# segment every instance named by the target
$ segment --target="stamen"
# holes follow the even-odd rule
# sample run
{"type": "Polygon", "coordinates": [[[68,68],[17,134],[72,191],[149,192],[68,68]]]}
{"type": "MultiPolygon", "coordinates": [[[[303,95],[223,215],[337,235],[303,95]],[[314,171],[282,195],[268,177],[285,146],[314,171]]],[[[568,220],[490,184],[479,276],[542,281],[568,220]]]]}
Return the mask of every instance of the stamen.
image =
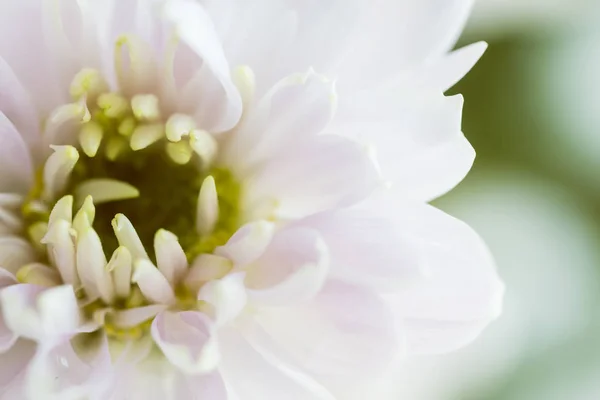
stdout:
{"type": "Polygon", "coordinates": [[[79,141],[83,151],[89,157],[94,157],[99,149],[103,136],[103,130],[101,126],[96,122],[90,121],[83,126],[80,133],[79,137],[79,141]]]}
{"type": "Polygon", "coordinates": [[[166,127],[166,136],[169,141],[174,142],[179,142],[183,136],[188,135],[196,128],[196,124],[193,118],[187,115],[183,114],[174,114],[167,120],[166,127]]]}
{"type": "Polygon", "coordinates": [[[123,136],[128,137],[132,135],[136,127],[136,122],[135,118],[131,117],[126,117],[119,125],[117,130],[119,134],[123,136]]]}
{"type": "Polygon", "coordinates": [[[93,198],[95,204],[100,204],[115,201],[137,198],[140,194],[139,190],[130,184],[129,183],[111,179],[100,178],[98,179],[90,179],[80,184],[75,190],[75,194],[76,198],[81,199],[90,196],[93,198]]]}
{"type": "Polygon", "coordinates": [[[110,118],[117,119],[124,116],[129,110],[129,103],[126,98],[116,93],[104,93],[98,97],[97,104],[103,111],[106,116],[110,118]]]}
{"type": "Polygon", "coordinates": [[[195,129],[190,135],[190,145],[194,151],[201,159],[204,167],[210,166],[216,157],[218,150],[218,145],[216,140],[211,134],[206,131],[195,129]]]}
{"type": "Polygon", "coordinates": [[[114,161],[120,156],[126,152],[129,146],[126,140],[122,138],[116,137],[110,137],[106,145],[105,150],[105,157],[111,161],[114,161]]]}
{"type": "Polygon", "coordinates": [[[117,297],[124,299],[128,298],[131,292],[132,262],[132,258],[131,254],[127,248],[123,246],[121,246],[114,251],[110,260],[107,266],[107,270],[111,273],[117,297]]]}
{"type": "Polygon", "coordinates": [[[219,205],[217,191],[215,181],[212,176],[208,176],[203,182],[199,194],[197,206],[196,228],[199,233],[205,235],[210,234],[213,230],[219,217],[219,205]]]}
{"type": "Polygon", "coordinates": [[[48,231],[48,224],[44,222],[38,222],[31,225],[27,230],[28,237],[32,244],[37,250],[42,250],[42,251],[46,248],[42,243],[43,238],[44,238],[48,231]]]}
{"type": "Polygon", "coordinates": [[[18,270],[16,277],[19,282],[31,284],[46,287],[53,287],[58,286],[62,283],[60,277],[56,270],[50,268],[43,264],[37,263],[33,263],[24,266],[18,270]]]}
{"type": "Polygon", "coordinates": [[[153,124],[149,125],[143,125],[136,127],[132,134],[130,142],[130,146],[132,150],[137,151],[144,149],[156,142],[162,138],[164,134],[164,126],[161,124],[153,124]]]}
{"type": "Polygon", "coordinates": [[[50,146],[55,151],[48,159],[44,167],[43,177],[44,187],[44,197],[48,202],[54,199],[56,195],[63,191],[67,185],[68,179],[79,158],[79,154],[75,148],[71,146],[50,146]]]}
{"type": "Polygon", "coordinates": [[[160,117],[159,101],[156,95],[149,94],[147,95],[137,95],[132,98],[131,103],[131,107],[134,115],[138,120],[147,121],[157,121],[160,117]]]}
{"type": "Polygon", "coordinates": [[[254,73],[249,66],[238,66],[234,71],[232,75],[233,81],[240,93],[244,105],[247,105],[253,100],[256,86],[254,73]]]}
{"type": "Polygon", "coordinates": [[[193,153],[192,149],[188,143],[184,141],[179,142],[175,143],[170,142],[166,144],[166,151],[169,157],[176,163],[180,165],[184,165],[190,162],[193,153]]]}
{"type": "Polygon", "coordinates": [[[77,73],[72,82],[70,88],[70,93],[73,98],[77,100],[85,96],[88,101],[94,101],[97,96],[104,92],[108,91],[108,84],[97,69],[85,68],[77,73]]]}

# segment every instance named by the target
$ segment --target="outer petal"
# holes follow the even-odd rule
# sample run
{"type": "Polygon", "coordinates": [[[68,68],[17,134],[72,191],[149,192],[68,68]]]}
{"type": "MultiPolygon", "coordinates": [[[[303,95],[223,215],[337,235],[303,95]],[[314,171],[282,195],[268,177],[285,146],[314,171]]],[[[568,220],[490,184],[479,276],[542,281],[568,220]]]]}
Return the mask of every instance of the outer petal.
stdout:
{"type": "Polygon", "coordinates": [[[323,131],[333,116],[337,102],[337,98],[334,87],[334,83],[310,70],[304,74],[297,74],[287,77],[276,85],[261,99],[254,104],[250,104],[245,110],[243,122],[232,132],[226,143],[222,162],[229,166],[238,175],[242,175],[252,168],[257,162],[262,161],[290,146],[295,146],[304,142],[311,137],[323,131]]]}
{"type": "Polygon", "coordinates": [[[20,284],[7,287],[0,291],[0,299],[6,325],[14,332],[20,336],[39,341],[51,342],[55,340],[75,334],[79,326],[80,320],[78,304],[71,286],[63,286],[47,289],[40,286],[25,284],[20,284]]]}
{"type": "Polygon", "coordinates": [[[28,368],[26,378],[28,398],[35,400],[77,400],[83,398],[94,400],[105,399],[111,385],[112,380],[110,355],[108,349],[108,344],[105,339],[97,334],[92,334],[98,336],[85,343],[86,354],[82,353],[68,341],[48,347],[44,346],[39,347],[28,368]]]}
{"type": "Polygon", "coordinates": [[[39,147],[41,140],[38,111],[31,99],[30,95],[20,82],[8,64],[0,57],[0,109],[13,124],[22,136],[27,144],[35,154],[39,156],[39,147]]]}
{"type": "Polygon", "coordinates": [[[360,286],[365,286],[375,290],[389,291],[404,287],[422,275],[422,263],[421,255],[405,232],[403,226],[384,210],[375,209],[366,210],[354,209],[345,209],[317,214],[296,222],[293,226],[302,226],[316,230],[321,236],[329,251],[331,262],[330,277],[360,286]]]}
{"type": "Polygon", "coordinates": [[[236,398],[247,400],[283,399],[306,400],[334,400],[333,396],[324,388],[307,376],[286,366],[273,358],[259,352],[235,331],[228,330],[220,333],[220,345],[223,357],[220,369],[227,387],[236,398]]]}
{"type": "Polygon", "coordinates": [[[328,275],[329,267],[329,254],[324,242],[316,231],[304,228],[284,229],[277,233],[263,255],[253,265],[248,268],[245,282],[248,289],[249,302],[261,303],[266,305],[279,306],[287,305],[305,301],[315,296],[322,288],[328,275]]]}
{"type": "Polygon", "coordinates": [[[424,279],[392,295],[386,296],[399,321],[399,329],[403,329],[407,338],[409,351],[420,353],[431,353],[449,351],[466,344],[477,336],[483,328],[500,314],[504,287],[497,275],[490,254],[483,242],[472,229],[465,224],[428,205],[404,206],[397,209],[395,220],[403,221],[404,226],[422,253],[426,275],[424,279]]]}
{"type": "Polygon", "coordinates": [[[22,137],[4,113],[0,112],[0,192],[10,192],[27,193],[33,184],[33,165],[29,150],[22,137]]]}
{"type": "Polygon", "coordinates": [[[215,132],[224,131],[233,127],[239,119],[242,109],[241,97],[230,76],[229,65],[223,51],[213,23],[203,7],[199,3],[188,0],[176,0],[167,3],[164,11],[167,18],[174,26],[177,31],[179,38],[183,41],[202,58],[205,67],[212,73],[219,83],[227,101],[227,106],[221,116],[220,123],[211,127],[215,132]]]}
{"type": "Polygon", "coordinates": [[[258,347],[277,355],[284,355],[288,360],[324,380],[329,378],[350,377],[365,379],[376,377],[381,373],[397,353],[402,338],[395,331],[392,315],[384,302],[379,296],[364,289],[331,280],[312,301],[292,309],[284,308],[261,309],[256,318],[257,326],[256,330],[248,334],[249,341],[258,347]]]}
{"type": "MultiPolygon", "coordinates": [[[[430,88],[421,88],[410,96],[402,97],[385,89],[355,97],[352,102],[344,105],[338,118],[331,127],[333,131],[343,133],[372,145],[384,179],[404,191],[406,198],[428,201],[445,193],[461,181],[471,168],[475,155],[474,150],[461,132],[463,99],[461,95],[446,97],[430,88]]],[[[402,89],[404,85],[399,85],[398,90],[402,89]]]]}
{"type": "Polygon", "coordinates": [[[215,369],[219,360],[218,350],[212,334],[212,325],[209,319],[202,313],[189,311],[177,313],[166,311],[157,315],[152,324],[152,335],[156,343],[170,362],[188,374],[197,374],[209,372],[215,369]]]}
{"type": "MultiPolygon", "coordinates": [[[[11,348],[16,341],[18,337],[13,331],[9,329],[4,320],[2,309],[0,306],[0,354],[4,353],[11,348]]],[[[18,283],[14,276],[4,269],[0,268],[0,289],[18,283]]]]}
{"type": "Polygon", "coordinates": [[[365,149],[361,148],[357,143],[335,135],[319,135],[300,145],[289,147],[264,164],[260,168],[249,180],[246,187],[246,197],[242,200],[244,217],[250,219],[257,217],[297,218],[333,208],[350,204],[367,196],[378,182],[377,172],[365,149]],[[273,204],[271,215],[265,215],[265,204],[273,204]]]}
{"type": "MultiPolygon", "coordinates": [[[[4,353],[0,354],[0,396],[3,398],[12,398],[7,396],[13,393],[19,393],[22,397],[23,383],[25,370],[29,362],[35,353],[36,347],[35,343],[27,340],[18,340],[10,350],[4,353]]],[[[16,399],[20,397],[11,397],[16,399]]]]}

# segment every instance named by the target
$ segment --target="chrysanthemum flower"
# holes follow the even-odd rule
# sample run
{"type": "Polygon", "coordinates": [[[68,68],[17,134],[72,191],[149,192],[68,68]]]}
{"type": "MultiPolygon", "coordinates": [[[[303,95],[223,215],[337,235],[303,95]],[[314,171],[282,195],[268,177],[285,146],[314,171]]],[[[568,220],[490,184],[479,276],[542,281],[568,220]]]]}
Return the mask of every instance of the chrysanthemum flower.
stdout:
{"type": "Polygon", "coordinates": [[[442,96],[479,58],[485,46],[479,44],[448,54],[469,10],[469,1],[255,1],[133,0],[111,1],[30,0],[4,3],[0,9],[0,282],[0,391],[6,399],[364,399],[370,385],[397,354],[446,351],[468,342],[498,314],[502,288],[484,245],[467,226],[425,204],[451,188],[468,172],[474,153],[460,131],[462,98],[442,96]]]}

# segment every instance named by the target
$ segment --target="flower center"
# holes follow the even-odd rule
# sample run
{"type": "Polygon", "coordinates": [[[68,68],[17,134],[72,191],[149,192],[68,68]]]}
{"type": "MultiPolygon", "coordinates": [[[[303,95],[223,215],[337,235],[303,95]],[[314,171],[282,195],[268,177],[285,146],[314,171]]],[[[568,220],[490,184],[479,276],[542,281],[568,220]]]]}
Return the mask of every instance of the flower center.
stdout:
{"type": "MultiPolygon", "coordinates": [[[[131,322],[131,314],[118,314],[132,308],[155,304],[184,309],[198,308],[195,292],[203,283],[187,272],[193,268],[205,268],[193,262],[205,253],[212,253],[217,246],[224,244],[239,227],[240,186],[228,171],[214,165],[219,144],[209,133],[197,128],[191,116],[175,114],[164,117],[158,98],[150,94],[136,95],[130,98],[108,91],[108,86],[96,71],[84,70],[75,77],[71,91],[76,102],[58,108],[49,118],[48,124],[60,122],[65,126],[60,135],[69,145],[51,145],[53,151],[37,174],[35,184],[21,208],[27,235],[50,269],[27,265],[16,274],[20,281],[51,286],[63,283],[72,284],[85,315],[102,326],[109,337],[120,340],[146,334],[152,316],[131,322]]],[[[208,272],[200,272],[201,277],[226,274],[229,266],[208,265],[208,272]]]]}

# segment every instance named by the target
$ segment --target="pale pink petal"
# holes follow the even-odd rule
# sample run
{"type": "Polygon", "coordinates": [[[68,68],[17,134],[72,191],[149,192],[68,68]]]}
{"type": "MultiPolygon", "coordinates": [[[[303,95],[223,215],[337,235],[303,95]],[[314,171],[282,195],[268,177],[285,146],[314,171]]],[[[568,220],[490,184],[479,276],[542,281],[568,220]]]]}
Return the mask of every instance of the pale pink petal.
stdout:
{"type": "Polygon", "coordinates": [[[0,192],[15,192],[24,194],[29,191],[33,183],[33,162],[28,148],[20,134],[4,113],[0,112],[0,192]]]}
{"type": "Polygon", "coordinates": [[[220,346],[222,354],[222,360],[220,370],[227,387],[236,398],[247,400],[284,399],[307,400],[334,400],[334,396],[310,377],[257,350],[237,332],[232,330],[224,330],[220,335],[220,346]]]}
{"type": "Polygon", "coordinates": [[[216,254],[231,260],[236,267],[243,267],[251,263],[261,256],[271,241],[275,227],[273,223],[260,220],[261,221],[252,222],[245,225],[238,229],[225,245],[218,247],[215,251],[216,254]]]}
{"type": "Polygon", "coordinates": [[[152,303],[163,304],[170,304],[174,303],[176,299],[173,289],[168,281],[154,265],[150,261],[143,259],[139,259],[134,265],[134,270],[132,278],[132,282],[137,284],[145,298],[152,303]]]}
{"type": "MultiPolygon", "coordinates": [[[[35,353],[36,348],[36,344],[32,341],[20,339],[14,344],[9,351],[0,354],[0,393],[2,396],[13,392],[22,393],[24,376],[25,370],[28,364],[35,353]]],[[[6,397],[16,399],[19,397],[6,397]]]]}
{"type": "Polygon", "coordinates": [[[154,240],[154,246],[156,254],[157,264],[158,268],[171,284],[173,287],[176,286],[186,273],[188,266],[187,258],[176,236],[172,233],[162,229],[156,233],[154,240]]]}
{"type": "Polygon", "coordinates": [[[334,87],[334,83],[310,70],[309,72],[290,76],[278,83],[260,100],[245,113],[243,122],[231,135],[227,140],[224,152],[224,162],[231,166],[236,174],[242,176],[258,162],[266,159],[288,147],[292,147],[323,131],[331,119],[335,110],[337,99],[334,87]]]}
{"type": "Polygon", "coordinates": [[[220,374],[216,372],[193,376],[187,376],[183,374],[179,374],[175,386],[175,392],[173,396],[174,399],[197,400],[229,400],[229,398],[222,378],[220,374]]]}
{"type": "Polygon", "coordinates": [[[248,301],[277,306],[287,305],[305,301],[318,293],[322,288],[329,272],[329,256],[327,247],[318,233],[313,230],[304,228],[284,229],[277,233],[263,255],[248,268],[245,283],[248,288],[248,301]]]}
{"type": "Polygon", "coordinates": [[[38,166],[40,162],[39,155],[41,140],[38,111],[28,92],[22,85],[8,64],[0,57],[0,111],[11,121],[22,137],[30,149],[34,160],[38,166]]]}
{"type": "Polygon", "coordinates": [[[293,226],[303,226],[318,231],[327,247],[330,255],[331,264],[330,277],[361,286],[365,286],[377,290],[388,291],[407,286],[411,282],[421,276],[422,259],[410,239],[403,230],[403,226],[395,221],[392,215],[387,213],[388,209],[378,209],[374,206],[371,210],[347,209],[321,213],[299,221],[293,226]]]}
{"type": "Polygon", "coordinates": [[[169,361],[186,373],[191,374],[196,374],[209,372],[215,369],[219,361],[219,353],[212,330],[212,323],[205,315],[199,312],[190,311],[177,313],[166,311],[158,314],[152,324],[152,335],[155,342],[169,361]]]}
{"type": "Polygon", "coordinates": [[[447,192],[463,179],[471,167],[476,154],[461,130],[463,99],[461,95],[446,97],[430,88],[422,88],[417,92],[407,96],[398,96],[396,92],[404,90],[402,84],[390,90],[387,86],[380,91],[371,91],[351,99],[341,107],[339,118],[332,124],[331,131],[343,133],[371,145],[375,156],[380,166],[382,178],[404,192],[406,198],[429,201],[447,192]]]}
{"type": "Polygon", "coordinates": [[[365,148],[350,140],[334,135],[319,135],[301,144],[287,149],[279,153],[272,159],[264,163],[256,173],[249,178],[246,188],[246,194],[242,205],[246,218],[253,218],[263,211],[262,204],[271,201],[274,205],[273,215],[279,218],[297,218],[333,208],[351,204],[367,196],[379,182],[378,174],[365,148]]]}
{"type": "Polygon", "coordinates": [[[74,400],[85,398],[92,400],[105,399],[111,388],[112,379],[110,354],[108,350],[108,344],[105,338],[97,334],[89,334],[98,336],[88,338],[84,349],[68,341],[49,346],[39,346],[37,351],[28,368],[26,378],[28,396],[33,400],[61,400],[65,399],[74,400]]]}
{"type": "Polygon", "coordinates": [[[227,101],[226,108],[220,115],[219,123],[212,126],[213,130],[218,132],[230,129],[237,123],[241,114],[242,105],[241,97],[230,76],[229,65],[226,59],[213,23],[200,3],[188,0],[177,0],[167,3],[165,10],[166,17],[173,25],[180,39],[201,57],[205,68],[209,70],[219,83],[222,91],[227,101]]]}
{"type": "Polygon", "coordinates": [[[168,307],[165,305],[149,305],[151,306],[146,306],[121,310],[115,310],[109,313],[111,323],[118,327],[125,328],[132,328],[154,317],[159,313],[165,310],[168,307]]]}
{"type": "MultiPolygon", "coordinates": [[[[0,354],[4,353],[10,349],[14,344],[18,337],[13,331],[9,329],[4,320],[2,309],[0,306],[0,354]]],[[[0,289],[17,283],[17,281],[13,275],[4,269],[0,268],[0,289]]]]}
{"type": "Polygon", "coordinates": [[[497,275],[490,253],[483,242],[473,230],[464,223],[428,205],[409,205],[397,208],[396,220],[403,222],[406,232],[412,236],[415,244],[422,253],[426,276],[394,294],[386,296],[399,322],[399,326],[405,333],[409,350],[418,353],[424,352],[433,353],[449,351],[464,345],[472,340],[493,320],[500,314],[504,287],[497,275]]]}
{"type": "Polygon", "coordinates": [[[324,378],[350,376],[366,378],[376,376],[382,372],[401,348],[402,338],[395,328],[392,315],[385,302],[376,294],[362,288],[331,280],[312,301],[294,308],[273,308],[260,310],[256,318],[257,328],[249,334],[248,339],[257,346],[274,354],[285,355],[289,361],[310,372],[324,378]]]}
{"type": "Polygon", "coordinates": [[[221,326],[234,320],[242,311],[245,307],[247,302],[247,297],[246,288],[244,285],[245,273],[232,273],[221,279],[208,282],[203,285],[198,295],[198,300],[204,301],[213,306],[215,323],[217,326],[221,326]]]}
{"type": "Polygon", "coordinates": [[[75,295],[71,286],[61,286],[49,289],[29,284],[17,284],[5,288],[0,291],[0,302],[5,322],[9,329],[20,336],[31,339],[50,342],[76,333],[80,323],[79,309],[75,295]]]}

